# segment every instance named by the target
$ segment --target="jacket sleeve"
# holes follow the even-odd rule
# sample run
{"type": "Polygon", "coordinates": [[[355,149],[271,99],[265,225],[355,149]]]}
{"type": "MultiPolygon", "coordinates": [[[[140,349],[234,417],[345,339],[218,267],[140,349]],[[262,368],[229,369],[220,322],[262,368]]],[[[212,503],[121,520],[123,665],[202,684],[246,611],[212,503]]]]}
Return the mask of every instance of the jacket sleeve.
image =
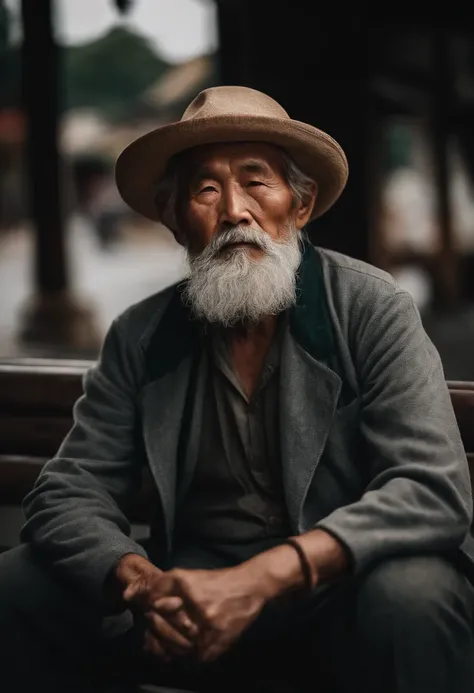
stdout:
{"type": "Polygon", "coordinates": [[[147,556],[142,547],[130,538],[130,525],[123,512],[128,498],[138,485],[139,462],[136,458],[135,434],[137,426],[135,379],[131,359],[121,333],[120,322],[116,321],[111,327],[105,339],[98,362],[84,377],[84,394],[74,406],[74,424],[55,457],[45,465],[33,489],[26,497],[23,504],[26,522],[22,529],[21,540],[30,543],[62,575],[95,600],[101,600],[106,578],[117,561],[128,552],[147,556]]]}
{"type": "Polygon", "coordinates": [[[394,289],[392,293],[368,307],[369,316],[359,315],[358,325],[354,325],[352,337],[352,351],[361,387],[361,431],[365,444],[366,458],[360,463],[367,465],[369,484],[358,501],[336,510],[317,524],[341,541],[352,555],[354,571],[358,572],[371,562],[401,553],[409,554],[450,551],[459,547],[469,531],[472,518],[472,500],[467,462],[439,355],[423,328],[419,314],[410,295],[403,291],[394,289]]]}

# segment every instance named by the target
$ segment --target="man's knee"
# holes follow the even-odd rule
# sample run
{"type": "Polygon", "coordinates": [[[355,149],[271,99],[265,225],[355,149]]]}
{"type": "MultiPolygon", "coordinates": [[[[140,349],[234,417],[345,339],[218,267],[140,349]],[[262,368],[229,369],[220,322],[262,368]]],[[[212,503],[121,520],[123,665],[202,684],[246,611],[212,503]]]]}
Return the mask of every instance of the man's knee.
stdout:
{"type": "Polygon", "coordinates": [[[426,625],[430,626],[434,623],[462,621],[470,624],[472,618],[474,605],[474,591],[465,578],[450,561],[438,556],[418,556],[393,558],[378,564],[360,578],[357,591],[356,605],[358,626],[365,624],[374,630],[374,635],[380,631],[385,632],[399,626],[414,634],[426,625]]]}
{"type": "Polygon", "coordinates": [[[32,618],[39,622],[46,620],[48,622],[70,618],[74,614],[79,622],[86,621],[93,627],[100,628],[102,619],[98,610],[89,605],[68,585],[63,582],[36,556],[31,546],[25,544],[14,548],[0,555],[0,618],[3,623],[13,620],[17,628],[25,618],[29,623],[32,618]]]}
{"type": "Polygon", "coordinates": [[[43,570],[35,559],[31,548],[27,545],[22,545],[0,554],[0,609],[3,615],[6,611],[15,612],[20,606],[25,609],[34,608],[40,608],[44,604],[50,601],[56,591],[52,580],[45,570],[43,570]]]}

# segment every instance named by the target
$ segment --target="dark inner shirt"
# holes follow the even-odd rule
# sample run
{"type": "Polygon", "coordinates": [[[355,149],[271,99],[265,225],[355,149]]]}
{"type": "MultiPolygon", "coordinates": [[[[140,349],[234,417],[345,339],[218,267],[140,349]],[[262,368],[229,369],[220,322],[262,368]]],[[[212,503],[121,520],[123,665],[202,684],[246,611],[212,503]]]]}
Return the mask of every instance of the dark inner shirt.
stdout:
{"type": "Polygon", "coordinates": [[[281,475],[279,415],[279,375],[282,329],[281,323],[265,360],[257,386],[249,399],[244,390],[238,376],[233,369],[224,340],[216,334],[209,340],[208,367],[200,442],[194,477],[177,517],[178,542],[214,544],[250,544],[254,543],[274,545],[275,541],[291,534],[286,509],[281,475]]]}

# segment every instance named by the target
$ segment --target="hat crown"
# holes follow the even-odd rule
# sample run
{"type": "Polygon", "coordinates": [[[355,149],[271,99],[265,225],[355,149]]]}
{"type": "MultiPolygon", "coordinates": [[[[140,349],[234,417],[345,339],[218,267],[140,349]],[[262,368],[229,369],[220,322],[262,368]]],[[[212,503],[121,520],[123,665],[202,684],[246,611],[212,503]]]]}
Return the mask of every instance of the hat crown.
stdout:
{"type": "Polygon", "coordinates": [[[221,116],[254,116],[284,119],[289,119],[288,113],[273,99],[267,95],[251,88],[236,86],[222,86],[207,89],[199,93],[186,109],[181,120],[185,121],[197,118],[211,118],[221,116]]]}

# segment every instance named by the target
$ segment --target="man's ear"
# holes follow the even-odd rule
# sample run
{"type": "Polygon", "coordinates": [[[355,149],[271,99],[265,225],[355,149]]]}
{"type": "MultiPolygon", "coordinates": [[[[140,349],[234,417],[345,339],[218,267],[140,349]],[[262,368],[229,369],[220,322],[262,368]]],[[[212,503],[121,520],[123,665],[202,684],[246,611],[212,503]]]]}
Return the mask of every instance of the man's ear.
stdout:
{"type": "Polygon", "coordinates": [[[313,180],[311,187],[311,189],[306,196],[304,200],[299,200],[296,206],[295,222],[297,227],[299,230],[303,229],[310,220],[318,192],[318,184],[313,180]]]}
{"type": "Polygon", "coordinates": [[[172,232],[175,238],[180,245],[186,248],[187,246],[187,239],[185,233],[181,230],[179,226],[175,228],[177,229],[170,229],[172,232]]]}
{"type": "Polygon", "coordinates": [[[161,223],[170,230],[179,244],[184,246],[186,245],[184,233],[180,229],[180,225],[178,222],[174,204],[170,201],[169,196],[165,193],[159,194],[155,197],[155,204],[161,223]]]}

